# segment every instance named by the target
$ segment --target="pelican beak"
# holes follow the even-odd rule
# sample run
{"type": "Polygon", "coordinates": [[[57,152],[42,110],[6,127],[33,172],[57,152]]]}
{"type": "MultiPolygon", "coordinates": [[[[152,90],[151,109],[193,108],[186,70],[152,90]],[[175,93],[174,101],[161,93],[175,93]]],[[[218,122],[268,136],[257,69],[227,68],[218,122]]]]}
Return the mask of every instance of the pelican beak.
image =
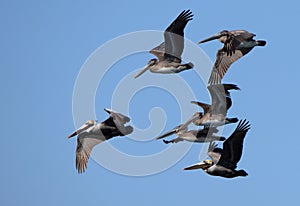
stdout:
{"type": "Polygon", "coordinates": [[[217,34],[212,36],[208,38],[198,42],[198,44],[200,44],[210,41],[217,39],[218,39],[223,36],[221,33],[217,33],[217,34]]]}
{"type": "Polygon", "coordinates": [[[171,135],[176,133],[176,130],[178,129],[174,129],[156,138],[158,140],[171,135]]]}
{"type": "Polygon", "coordinates": [[[158,140],[171,135],[176,133],[181,130],[184,130],[186,128],[182,128],[182,125],[184,124],[181,124],[175,127],[175,128],[164,134],[156,138],[158,140]]]}
{"type": "Polygon", "coordinates": [[[68,139],[77,135],[77,132],[76,131],[74,132],[67,137],[68,139]]]}
{"type": "Polygon", "coordinates": [[[150,64],[147,64],[138,74],[134,76],[135,80],[137,78],[145,72],[150,68],[150,64]]]}
{"type": "Polygon", "coordinates": [[[200,169],[204,170],[208,168],[212,165],[212,161],[210,160],[205,160],[203,161],[198,163],[194,165],[193,165],[182,169],[185,170],[191,170],[200,169]]]}
{"type": "Polygon", "coordinates": [[[113,113],[112,112],[112,110],[107,108],[104,108],[104,112],[105,111],[109,114],[113,113]]]}

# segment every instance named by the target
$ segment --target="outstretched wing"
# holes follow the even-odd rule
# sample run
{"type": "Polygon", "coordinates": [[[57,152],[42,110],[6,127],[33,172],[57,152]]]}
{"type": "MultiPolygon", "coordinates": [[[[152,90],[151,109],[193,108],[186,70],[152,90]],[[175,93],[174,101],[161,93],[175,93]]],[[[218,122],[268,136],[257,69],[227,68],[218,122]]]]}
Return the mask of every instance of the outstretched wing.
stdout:
{"type": "Polygon", "coordinates": [[[249,47],[249,48],[244,47],[241,49],[238,48],[240,44],[244,41],[251,41],[255,35],[244,30],[233,30],[235,31],[231,31],[226,42],[224,43],[224,47],[218,50],[216,57],[216,58],[208,83],[211,84],[220,84],[222,79],[231,65],[232,64],[239,59],[248,53],[253,49],[253,47],[249,47]]]}
{"type": "Polygon", "coordinates": [[[223,152],[224,151],[220,148],[218,148],[216,143],[212,142],[210,142],[208,150],[208,153],[207,153],[212,160],[214,164],[217,164],[220,159],[223,152]]]}
{"type": "Polygon", "coordinates": [[[183,128],[187,128],[189,124],[193,123],[198,125],[198,121],[202,119],[203,115],[204,114],[200,112],[196,112],[194,115],[183,124],[182,125],[180,128],[185,129],[183,128]],[[197,121],[197,123],[194,122],[197,121]]]}
{"type": "Polygon", "coordinates": [[[86,170],[88,161],[90,156],[90,154],[94,146],[106,140],[104,139],[106,138],[100,139],[99,137],[97,138],[95,137],[94,139],[92,136],[87,138],[84,133],[78,135],[77,143],[76,156],[76,168],[78,171],[78,173],[82,173],[86,170]]]}
{"type": "Polygon", "coordinates": [[[210,111],[211,108],[211,105],[204,103],[195,101],[191,101],[192,104],[195,104],[203,109],[205,115],[206,114],[210,111]]]}
{"type": "Polygon", "coordinates": [[[149,51],[149,52],[157,57],[159,61],[162,61],[164,59],[165,49],[165,42],[162,43],[156,47],[149,51]]]}
{"type": "Polygon", "coordinates": [[[240,121],[236,129],[235,130],[231,135],[223,144],[223,152],[219,161],[217,164],[225,167],[231,169],[235,169],[241,157],[243,148],[243,142],[246,135],[246,134],[250,128],[249,120],[248,122],[245,118],[245,120],[240,121]]]}
{"type": "Polygon", "coordinates": [[[231,65],[232,64],[243,56],[243,54],[240,50],[236,50],[235,53],[230,56],[231,55],[227,55],[227,54],[223,49],[219,49],[216,56],[216,59],[213,66],[211,74],[209,79],[208,84],[221,84],[221,81],[224,76],[231,65]]]}
{"type": "Polygon", "coordinates": [[[217,115],[222,114],[225,116],[226,116],[227,110],[231,107],[232,103],[229,90],[240,90],[238,86],[233,84],[220,84],[216,85],[211,85],[207,87],[210,93],[212,104],[211,108],[212,114],[217,115]]]}
{"type": "Polygon", "coordinates": [[[184,10],[184,11],[179,14],[179,15],[164,32],[165,46],[165,52],[164,56],[165,58],[176,59],[181,62],[181,56],[183,51],[184,45],[184,29],[188,21],[192,20],[193,15],[191,11],[189,10],[184,10]]]}
{"type": "MultiPolygon", "coordinates": [[[[255,34],[249,32],[245,30],[232,30],[234,31],[230,31],[230,32],[225,43],[224,44],[223,51],[226,52],[227,55],[230,56],[235,53],[242,42],[247,41],[252,41],[255,34]]],[[[251,48],[247,48],[246,50],[242,51],[243,55],[244,55],[252,50],[252,46],[251,48]]]]}
{"type": "Polygon", "coordinates": [[[130,121],[130,118],[122,114],[109,109],[103,109],[110,114],[109,118],[104,121],[101,123],[102,125],[116,127],[122,134],[126,133],[126,131],[125,124],[130,121]]]}
{"type": "Polygon", "coordinates": [[[201,132],[202,134],[213,135],[211,134],[216,133],[220,131],[215,127],[209,126],[205,126],[204,127],[202,130],[201,128],[201,132]]]}

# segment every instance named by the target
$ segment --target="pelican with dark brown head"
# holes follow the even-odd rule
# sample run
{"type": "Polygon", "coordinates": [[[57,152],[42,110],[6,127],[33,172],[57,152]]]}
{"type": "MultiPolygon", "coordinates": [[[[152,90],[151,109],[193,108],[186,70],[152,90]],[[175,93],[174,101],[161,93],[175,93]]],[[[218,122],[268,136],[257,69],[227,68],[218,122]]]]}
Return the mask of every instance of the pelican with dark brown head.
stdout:
{"type": "Polygon", "coordinates": [[[256,35],[245,30],[234,30],[230,31],[224,30],[208,38],[197,43],[201,44],[213,40],[217,39],[224,44],[223,48],[219,49],[216,55],[216,59],[214,63],[213,67],[208,83],[211,84],[221,84],[221,80],[224,76],[231,65],[233,63],[248,53],[256,46],[266,46],[266,40],[253,40],[256,35]]]}

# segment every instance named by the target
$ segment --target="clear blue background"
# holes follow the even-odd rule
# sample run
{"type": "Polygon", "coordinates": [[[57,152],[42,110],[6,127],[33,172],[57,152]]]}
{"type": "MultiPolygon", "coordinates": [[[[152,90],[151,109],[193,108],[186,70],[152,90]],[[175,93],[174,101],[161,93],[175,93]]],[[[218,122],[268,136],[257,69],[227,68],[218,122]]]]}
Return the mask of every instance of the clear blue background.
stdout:
{"type": "MultiPolygon", "coordinates": [[[[0,157],[1,166],[0,175],[0,205],[108,205],[203,205],[207,204],[242,205],[296,205],[299,198],[299,141],[298,127],[299,121],[299,74],[299,36],[300,5],[295,1],[280,1],[270,2],[254,0],[250,2],[236,1],[213,2],[201,1],[115,1],[1,1],[0,12],[0,51],[1,127],[2,131],[0,157]],[[234,64],[223,81],[239,84],[243,91],[233,93],[234,104],[229,114],[249,119],[253,127],[246,138],[244,152],[239,168],[245,169],[249,174],[247,178],[225,179],[209,176],[202,171],[185,172],[180,169],[198,161],[198,156],[201,145],[195,145],[183,159],[163,173],[144,177],[129,177],[112,173],[91,160],[86,173],[79,176],[75,169],[75,138],[67,141],[66,136],[74,130],[72,111],[72,95],[74,83],[82,65],[91,53],[105,42],[120,35],[141,30],[164,30],[183,9],[191,9],[195,16],[185,29],[186,37],[196,42],[223,29],[245,29],[257,34],[257,39],[266,39],[268,43],[265,48],[256,48],[248,55],[234,64]]],[[[157,106],[154,100],[149,100],[151,104],[145,108],[141,107],[142,112],[131,111],[130,115],[137,126],[144,128],[149,126],[148,114],[149,108],[157,106]]],[[[154,56],[145,53],[133,61],[125,61],[122,67],[125,74],[141,66],[154,56]]],[[[193,85],[199,85],[198,99],[209,101],[208,95],[202,83],[197,83],[192,71],[179,74],[193,85]]],[[[107,117],[101,108],[110,107],[109,99],[97,100],[97,116],[100,121],[107,117]]],[[[214,61],[216,49],[222,46],[216,41],[201,46],[214,61]]],[[[178,124],[180,119],[177,114],[166,109],[168,119],[166,130],[178,124]]],[[[126,139],[117,138],[111,141],[115,144],[129,144],[127,150],[135,151],[136,145],[131,146],[126,139]]],[[[148,143],[154,150],[166,148],[162,142],[157,141],[148,143]]],[[[173,106],[166,108],[177,108],[175,101],[171,98],[165,102],[173,106]]],[[[167,97],[163,91],[157,91],[159,98],[167,97]]],[[[110,90],[96,96],[110,96],[110,90]]],[[[152,73],[143,74],[151,78],[152,73]]],[[[150,90],[145,93],[156,93],[150,90]]],[[[230,134],[234,126],[230,130],[226,135],[230,134]]]]}

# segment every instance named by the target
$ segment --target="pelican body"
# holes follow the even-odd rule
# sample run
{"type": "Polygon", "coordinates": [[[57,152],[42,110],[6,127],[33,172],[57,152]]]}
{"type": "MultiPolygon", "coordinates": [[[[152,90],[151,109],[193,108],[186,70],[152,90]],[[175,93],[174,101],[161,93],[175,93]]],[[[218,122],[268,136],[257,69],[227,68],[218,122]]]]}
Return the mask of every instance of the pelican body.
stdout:
{"type": "Polygon", "coordinates": [[[205,142],[218,141],[224,141],[225,139],[225,137],[219,136],[212,134],[217,132],[219,131],[215,128],[211,128],[205,127],[204,129],[194,130],[188,130],[187,128],[183,128],[182,125],[179,125],[172,130],[156,138],[157,139],[161,139],[170,135],[175,134],[177,135],[177,138],[175,138],[169,141],[165,140],[162,141],[167,144],[172,143],[177,143],[181,141],[185,141],[201,143],[205,142]]]}
{"type": "Polygon", "coordinates": [[[234,30],[230,31],[224,30],[215,35],[199,42],[199,44],[207,42],[213,40],[217,39],[224,44],[223,48],[219,49],[216,55],[216,59],[214,63],[211,75],[208,82],[210,84],[220,84],[222,79],[231,65],[233,63],[248,53],[256,46],[265,46],[267,41],[261,40],[255,40],[253,39],[256,35],[245,30],[234,30]]]}
{"type": "Polygon", "coordinates": [[[216,127],[221,126],[225,124],[235,123],[239,120],[236,118],[227,118],[227,112],[231,106],[232,105],[232,101],[231,99],[229,90],[239,90],[239,86],[238,88],[237,85],[231,84],[220,84],[218,85],[211,85],[207,87],[209,91],[211,98],[212,105],[211,103],[211,105],[204,103],[195,101],[191,101],[191,103],[195,104],[201,107],[204,111],[204,113],[200,112],[196,112],[184,125],[183,123],[183,127],[188,127],[186,126],[193,122],[194,124],[198,126],[202,125],[208,127],[216,127]]]}
{"type": "Polygon", "coordinates": [[[76,168],[78,171],[78,173],[82,173],[86,170],[89,157],[92,150],[94,146],[113,137],[118,136],[124,136],[130,134],[133,130],[133,126],[125,126],[126,123],[130,121],[130,118],[126,116],[116,112],[109,109],[104,109],[110,115],[108,119],[98,124],[96,120],[89,120],[78,129],[67,137],[70,138],[78,135],[77,141],[76,156],[76,168]]]}
{"type": "Polygon", "coordinates": [[[250,128],[249,122],[245,120],[241,120],[235,130],[227,140],[223,144],[223,149],[218,148],[216,144],[211,142],[209,146],[208,154],[212,160],[205,160],[201,162],[183,169],[188,170],[201,169],[210,175],[214,176],[218,176],[226,178],[232,178],[240,176],[248,176],[247,172],[243,170],[236,170],[237,164],[240,160],[242,155],[243,146],[243,142],[247,132],[250,128]]]}
{"type": "Polygon", "coordinates": [[[168,74],[175,73],[179,73],[179,72],[193,68],[193,64],[191,62],[186,64],[181,64],[181,57],[184,47],[184,29],[188,21],[192,20],[193,15],[190,10],[183,10],[179,15],[164,32],[164,42],[159,45],[151,50],[150,53],[154,54],[158,59],[151,59],[147,64],[134,78],[137,78],[141,75],[148,70],[154,73],[168,74]]]}

